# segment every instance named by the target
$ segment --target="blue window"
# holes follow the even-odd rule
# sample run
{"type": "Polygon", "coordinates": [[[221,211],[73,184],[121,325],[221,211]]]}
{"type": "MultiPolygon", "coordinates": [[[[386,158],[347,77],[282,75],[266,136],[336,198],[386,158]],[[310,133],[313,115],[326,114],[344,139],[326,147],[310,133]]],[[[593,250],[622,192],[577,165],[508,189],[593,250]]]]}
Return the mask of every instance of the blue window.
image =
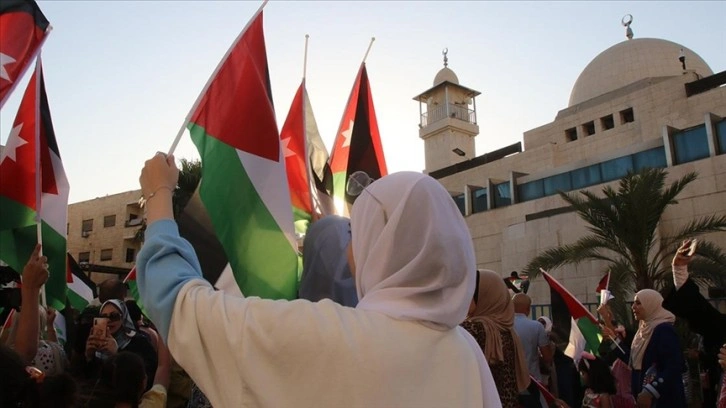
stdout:
{"type": "Polygon", "coordinates": [[[675,154],[675,164],[681,164],[705,158],[709,156],[708,142],[705,125],[701,125],[693,128],[682,131],[673,135],[673,143],[675,154]]]}
{"type": "Polygon", "coordinates": [[[665,155],[665,151],[663,147],[655,148],[640,152],[632,155],[634,164],[634,170],[639,171],[645,168],[663,168],[667,167],[667,164],[665,155]]]}
{"type": "Polygon", "coordinates": [[[480,188],[482,187],[476,189],[472,189],[472,212],[475,213],[486,211],[488,208],[487,199],[488,195],[487,192],[487,188],[480,188]]]}
{"type": "Polygon", "coordinates": [[[726,119],[716,123],[716,132],[718,144],[718,154],[726,154],[726,119]]]}
{"type": "Polygon", "coordinates": [[[548,177],[543,180],[544,192],[545,196],[557,194],[558,191],[568,191],[572,190],[572,185],[571,183],[570,172],[564,173],[548,177]]]}
{"type": "Polygon", "coordinates": [[[571,171],[571,175],[572,189],[579,189],[598,184],[602,182],[599,164],[593,165],[571,171]]]}
{"type": "Polygon", "coordinates": [[[619,179],[627,175],[631,171],[633,170],[633,163],[632,156],[625,156],[600,163],[600,167],[602,176],[602,181],[606,182],[619,179]]]}
{"type": "Polygon", "coordinates": [[[465,194],[460,194],[452,197],[454,200],[462,215],[465,215],[465,194]]]}
{"type": "Polygon", "coordinates": [[[510,182],[505,182],[494,185],[494,207],[499,208],[505,206],[511,205],[510,182]]]}
{"type": "Polygon", "coordinates": [[[528,201],[543,197],[544,197],[544,193],[543,180],[540,179],[525,183],[517,186],[518,192],[518,198],[520,202],[528,201]]]}

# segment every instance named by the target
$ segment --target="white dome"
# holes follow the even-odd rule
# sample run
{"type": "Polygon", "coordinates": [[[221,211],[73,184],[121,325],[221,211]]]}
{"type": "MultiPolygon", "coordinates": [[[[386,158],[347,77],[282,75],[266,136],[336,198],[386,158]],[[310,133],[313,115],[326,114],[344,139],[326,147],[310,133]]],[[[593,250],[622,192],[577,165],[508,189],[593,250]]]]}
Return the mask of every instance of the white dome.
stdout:
{"type": "Polygon", "coordinates": [[[572,90],[568,106],[572,106],[630,84],[642,79],[652,77],[677,76],[683,73],[682,66],[679,57],[682,48],[685,55],[686,68],[695,72],[703,77],[712,75],[713,71],[699,55],[684,46],[666,40],[649,38],[639,38],[631,40],[626,40],[611,47],[601,53],[591,61],[579,76],[572,90]]]}
{"type": "Polygon", "coordinates": [[[459,84],[458,78],[454,72],[454,71],[447,67],[445,67],[439,71],[435,77],[434,81],[433,86],[435,86],[445,81],[447,81],[455,84],[459,84]]]}

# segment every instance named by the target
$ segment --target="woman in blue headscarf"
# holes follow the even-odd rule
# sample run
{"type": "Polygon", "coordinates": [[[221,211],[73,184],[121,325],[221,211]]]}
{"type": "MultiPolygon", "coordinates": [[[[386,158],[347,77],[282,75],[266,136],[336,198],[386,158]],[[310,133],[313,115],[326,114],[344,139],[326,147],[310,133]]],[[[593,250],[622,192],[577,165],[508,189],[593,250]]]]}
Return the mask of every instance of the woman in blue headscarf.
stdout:
{"type": "Polygon", "coordinates": [[[344,306],[355,307],[358,301],[354,280],[350,271],[347,255],[347,248],[351,240],[350,220],[346,218],[334,215],[326,216],[315,222],[310,226],[304,239],[303,258],[303,270],[299,290],[299,297],[315,302],[324,299],[330,299],[344,306]]]}

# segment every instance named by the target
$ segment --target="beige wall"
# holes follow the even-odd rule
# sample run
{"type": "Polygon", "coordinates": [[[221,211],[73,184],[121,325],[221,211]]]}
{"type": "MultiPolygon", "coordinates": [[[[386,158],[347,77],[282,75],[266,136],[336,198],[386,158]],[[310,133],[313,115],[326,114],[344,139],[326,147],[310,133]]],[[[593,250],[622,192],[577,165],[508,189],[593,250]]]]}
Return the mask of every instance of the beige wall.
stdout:
{"type": "MultiPolygon", "coordinates": [[[[686,98],[684,84],[696,80],[695,73],[686,73],[676,77],[646,79],[581,104],[562,110],[553,122],[524,133],[524,152],[440,179],[441,183],[452,193],[464,192],[467,185],[486,186],[487,178],[497,182],[510,180],[512,172],[530,174],[522,176],[516,174],[517,182],[522,183],[654,147],[664,145],[663,126],[683,129],[702,124],[709,112],[726,118],[726,88],[722,87],[686,98]],[[632,107],[635,119],[632,123],[621,123],[619,112],[632,107]],[[594,120],[595,134],[584,137],[581,124],[594,120]],[[604,130],[600,118],[613,114],[615,125],[613,129],[604,130]],[[564,130],[575,127],[579,135],[577,141],[567,141],[564,130]]],[[[552,247],[573,243],[587,232],[585,225],[573,212],[527,221],[527,215],[565,207],[564,201],[557,195],[465,216],[473,239],[479,268],[492,269],[507,277],[512,270],[520,271],[537,254],[552,247]]],[[[670,183],[690,171],[698,171],[699,177],[681,193],[678,205],[668,209],[660,226],[660,233],[669,234],[696,217],[725,213],[726,209],[726,155],[720,155],[668,168],[670,183]]],[[[552,271],[556,279],[561,279],[572,293],[584,302],[597,302],[594,290],[603,274],[603,262],[589,262],[552,271]]],[[[535,304],[549,303],[549,289],[543,279],[535,279],[529,289],[535,304]]],[[[704,237],[726,249],[726,233],[717,233],[704,237]]],[[[603,188],[602,184],[588,188],[598,193],[603,188]]]]}
{"type": "MultiPolygon", "coordinates": [[[[140,248],[140,242],[134,238],[141,224],[127,226],[132,213],[143,219],[143,214],[137,203],[141,194],[140,190],[135,190],[81,202],[70,204],[68,210],[68,252],[80,263],[79,254],[88,252],[90,256],[89,263],[91,264],[130,269],[134,266],[136,254],[140,248]],[[82,225],[84,220],[93,220],[93,228],[85,237],[82,231],[82,225]],[[104,227],[104,217],[115,215],[115,226],[104,227]],[[111,249],[111,260],[101,260],[101,251],[111,249]],[[126,261],[127,250],[133,250],[133,258],[130,263],[126,261]]],[[[93,272],[90,277],[96,282],[100,282],[109,277],[116,276],[93,272]]]]}

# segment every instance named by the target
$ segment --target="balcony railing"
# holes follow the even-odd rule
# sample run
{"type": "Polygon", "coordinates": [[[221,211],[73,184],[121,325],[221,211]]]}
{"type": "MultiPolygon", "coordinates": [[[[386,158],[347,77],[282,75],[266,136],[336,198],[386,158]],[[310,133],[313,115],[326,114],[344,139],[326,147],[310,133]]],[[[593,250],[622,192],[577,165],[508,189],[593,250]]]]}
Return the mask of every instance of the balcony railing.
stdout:
{"type": "Polygon", "coordinates": [[[420,127],[425,127],[448,117],[464,121],[465,122],[473,124],[477,124],[475,111],[465,106],[453,104],[439,106],[427,112],[421,114],[420,127]]]}

